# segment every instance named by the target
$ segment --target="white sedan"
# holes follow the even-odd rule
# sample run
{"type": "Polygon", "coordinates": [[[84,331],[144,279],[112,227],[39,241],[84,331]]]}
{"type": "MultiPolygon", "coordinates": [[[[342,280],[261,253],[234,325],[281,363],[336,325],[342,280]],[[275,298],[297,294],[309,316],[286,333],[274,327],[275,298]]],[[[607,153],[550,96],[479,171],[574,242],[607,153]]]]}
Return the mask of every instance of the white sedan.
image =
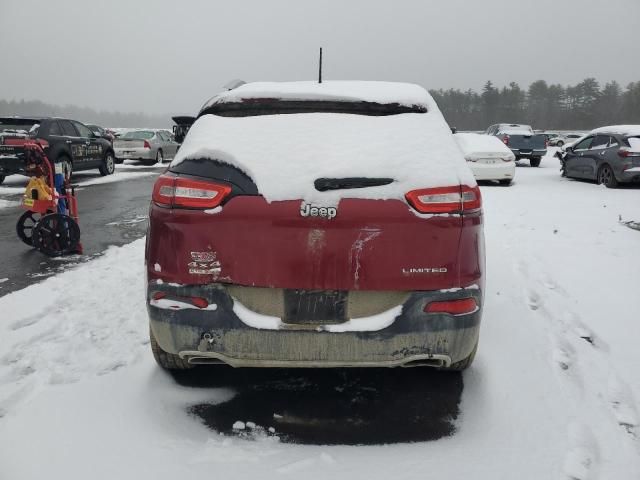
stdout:
{"type": "Polygon", "coordinates": [[[473,173],[476,180],[496,180],[505,185],[509,185],[512,181],[515,175],[515,156],[509,148],[497,137],[483,134],[469,133],[456,133],[454,137],[465,158],[473,173]]]}

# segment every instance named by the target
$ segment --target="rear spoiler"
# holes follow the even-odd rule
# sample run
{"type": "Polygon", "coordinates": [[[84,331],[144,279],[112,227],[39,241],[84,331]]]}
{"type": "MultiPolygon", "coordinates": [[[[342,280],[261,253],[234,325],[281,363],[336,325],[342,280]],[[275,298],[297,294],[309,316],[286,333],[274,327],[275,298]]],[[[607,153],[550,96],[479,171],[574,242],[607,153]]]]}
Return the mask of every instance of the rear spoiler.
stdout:
{"type": "Polygon", "coordinates": [[[171,118],[177,125],[184,126],[190,126],[194,123],[196,118],[191,116],[175,116],[171,118]]]}

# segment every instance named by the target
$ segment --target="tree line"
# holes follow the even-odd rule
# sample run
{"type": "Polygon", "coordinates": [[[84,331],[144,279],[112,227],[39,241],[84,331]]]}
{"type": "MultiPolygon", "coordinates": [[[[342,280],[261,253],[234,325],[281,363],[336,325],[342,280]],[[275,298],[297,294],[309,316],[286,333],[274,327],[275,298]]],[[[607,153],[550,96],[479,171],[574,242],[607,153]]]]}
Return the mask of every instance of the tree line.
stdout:
{"type": "Polygon", "coordinates": [[[89,108],[70,105],[64,106],[53,105],[37,100],[14,100],[8,101],[0,99],[0,116],[53,116],[73,119],[89,124],[95,124],[107,127],[121,127],[164,128],[171,127],[173,123],[169,115],[150,115],[142,113],[128,113],[104,111],[99,111],[89,108]]]}
{"type": "MultiPolygon", "coordinates": [[[[549,84],[543,80],[534,81],[525,91],[515,81],[501,88],[495,86],[491,81],[487,81],[481,91],[452,89],[431,90],[431,93],[450,125],[462,130],[484,130],[490,125],[497,123],[522,123],[532,125],[535,129],[555,130],[586,130],[609,124],[640,124],[640,81],[631,83],[623,89],[615,80],[602,86],[595,78],[587,78],[576,85],[563,86],[558,84],[549,84]]],[[[173,125],[169,115],[150,115],[142,113],[129,113],[98,111],[85,107],[52,105],[36,100],[0,100],[0,116],[17,115],[27,116],[34,115],[60,116],[109,127],[150,127],[165,128],[173,125]]]]}
{"type": "Polygon", "coordinates": [[[614,124],[640,124],[640,82],[632,82],[624,89],[615,81],[609,82],[602,86],[595,78],[587,78],[575,85],[564,86],[557,84],[549,84],[543,80],[534,81],[525,91],[515,81],[501,88],[496,87],[491,81],[487,81],[480,92],[469,89],[465,91],[454,89],[430,91],[449,124],[461,130],[484,130],[489,126],[496,123],[519,123],[532,125],[536,129],[555,130],[589,130],[600,126],[614,124]]]}

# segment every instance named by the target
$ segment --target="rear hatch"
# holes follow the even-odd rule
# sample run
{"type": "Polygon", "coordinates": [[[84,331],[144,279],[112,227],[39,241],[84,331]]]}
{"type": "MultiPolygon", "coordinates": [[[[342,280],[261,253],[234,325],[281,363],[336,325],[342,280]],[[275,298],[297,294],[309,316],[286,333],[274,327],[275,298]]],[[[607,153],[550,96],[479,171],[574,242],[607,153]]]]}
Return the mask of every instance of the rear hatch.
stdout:
{"type": "Polygon", "coordinates": [[[479,253],[462,273],[458,251],[468,233],[475,238],[476,251],[481,248],[480,193],[442,117],[428,118],[426,112],[392,115],[384,119],[342,114],[296,114],[272,115],[242,119],[206,115],[193,124],[177,159],[155,185],[151,212],[147,260],[149,278],[184,284],[202,284],[215,282],[252,287],[266,287],[296,291],[317,291],[326,293],[363,290],[394,291],[437,290],[471,284],[480,277],[479,253]],[[477,219],[471,222],[461,214],[466,207],[477,219]]]}
{"type": "Polygon", "coordinates": [[[408,204],[395,200],[344,199],[335,209],[335,217],[321,216],[301,216],[308,205],[301,201],[266,202],[262,196],[236,196],[215,212],[153,208],[151,236],[155,239],[150,245],[149,258],[160,266],[158,274],[162,278],[162,271],[170,275],[166,280],[189,284],[215,281],[248,286],[329,290],[430,290],[460,286],[457,264],[462,225],[462,216],[433,216],[425,219],[412,210],[408,204]]]}
{"type": "Polygon", "coordinates": [[[7,117],[9,118],[0,118],[0,174],[10,174],[24,171],[24,165],[23,154],[24,150],[23,146],[26,141],[30,139],[29,131],[40,122],[36,119],[20,118],[7,117]]]}
{"type": "Polygon", "coordinates": [[[532,152],[534,150],[544,150],[546,147],[546,142],[544,136],[532,134],[523,134],[520,133],[516,134],[507,134],[507,145],[512,149],[518,149],[522,153],[532,152]]]}

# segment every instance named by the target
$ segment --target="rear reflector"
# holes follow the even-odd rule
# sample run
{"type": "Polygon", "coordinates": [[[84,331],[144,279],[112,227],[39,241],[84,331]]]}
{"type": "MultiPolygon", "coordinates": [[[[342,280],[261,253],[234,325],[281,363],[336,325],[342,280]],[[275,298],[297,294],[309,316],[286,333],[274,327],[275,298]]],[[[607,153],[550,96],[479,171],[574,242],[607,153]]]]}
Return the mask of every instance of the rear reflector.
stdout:
{"type": "Polygon", "coordinates": [[[164,206],[204,209],[216,208],[222,201],[231,191],[231,187],[224,184],[169,175],[164,174],[159,177],[154,186],[152,198],[156,204],[164,206]]]}
{"type": "Polygon", "coordinates": [[[482,204],[480,190],[478,186],[473,187],[463,186],[446,187],[442,187],[414,190],[405,195],[407,202],[416,210],[421,213],[462,213],[476,211],[480,209],[482,204]]]}
{"type": "Polygon", "coordinates": [[[475,312],[478,308],[477,304],[474,298],[467,298],[455,300],[431,302],[424,307],[424,311],[427,313],[445,313],[453,315],[461,315],[475,312]]]}
{"type": "Polygon", "coordinates": [[[190,297],[189,299],[192,304],[197,307],[203,309],[207,308],[209,306],[209,302],[205,299],[200,297],[190,297]]]}

